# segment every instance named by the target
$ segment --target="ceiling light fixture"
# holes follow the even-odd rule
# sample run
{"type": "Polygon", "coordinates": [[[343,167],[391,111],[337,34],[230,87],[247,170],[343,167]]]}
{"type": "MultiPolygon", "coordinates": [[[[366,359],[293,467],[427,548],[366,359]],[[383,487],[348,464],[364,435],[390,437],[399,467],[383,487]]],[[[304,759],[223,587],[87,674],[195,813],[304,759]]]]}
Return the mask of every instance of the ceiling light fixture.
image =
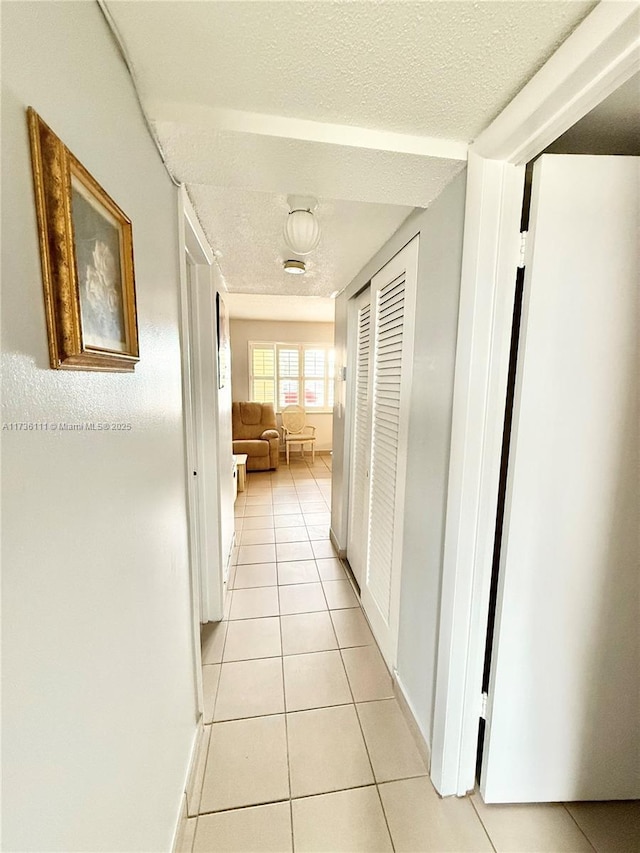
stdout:
{"type": "Polygon", "coordinates": [[[320,239],[320,226],[313,212],[317,206],[317,200],[311,197],[289,196],[288,200],[290,211],[284,225],[284,238],[287,245],[293,252],[299,255],[307,255],[317,247],[320,239]]]}
{"type": "Polygon", "coordinates": [[[291,259],[284,261],[283,265],[284,271],[290,274],[297,275],[301,275],[305,273],[306,269],[305,263],[303,261],[291,259]]]}

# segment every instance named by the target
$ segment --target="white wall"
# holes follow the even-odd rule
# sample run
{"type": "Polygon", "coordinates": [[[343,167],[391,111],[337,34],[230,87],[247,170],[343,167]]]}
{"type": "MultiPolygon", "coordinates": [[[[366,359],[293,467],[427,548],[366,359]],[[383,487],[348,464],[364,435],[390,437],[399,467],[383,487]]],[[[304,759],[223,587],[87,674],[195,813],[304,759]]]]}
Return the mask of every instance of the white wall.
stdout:
{"type": "Polygon", "coordinates": [[[24,2],[2,4],[2,241],[3,422],[120,422],[132,424],[131,432],[3,431],[3,792],[3,850],[160,851],[170,847],[196,723],[188,570],[178,308],[177,196],[143,123],[129,78],[96,3],[24,2]],[[50,370],[49,364],[25,108],[31,104],[133,220],[141,360],[133,375],[50,370]]]}
{"type": "MultiPolygon", "coordinates": [[[[249,400],[249,368],[248,345],[249,341],[272,341],[288,343],[334,343],[334,323],[297,322],[287,321],[278,322],[272,321],[236,320],[231,319],[230,328],[232,355],[232,392],[234,401],[249,400]]],[[[307,422],[316,427],[316,450],[331,450],[333,442],[333,417],[331,413],[312,414],[307,412],[307,422]]]]}
{"type": "MultiPolygon", "coordinates": [[[[413,379],[408,440],[410,457],[407,476],[398,661],[398,676],[427,742],[431,743],[441,577],[449,456],[466,180],[466,173],[461,173],[443,192],[430,208],[413,214],[336,300],[336,358],[338,366],[346,364],[347,308],[349,299],[360,291],[377,271],[419,232],[420,238],[413,379]]],[[[339,547],[346,548],[348,507],[347,500],[350,422],[345,397],[345,382],[337,385],[334,431],[332,530],[339,547]]]]}

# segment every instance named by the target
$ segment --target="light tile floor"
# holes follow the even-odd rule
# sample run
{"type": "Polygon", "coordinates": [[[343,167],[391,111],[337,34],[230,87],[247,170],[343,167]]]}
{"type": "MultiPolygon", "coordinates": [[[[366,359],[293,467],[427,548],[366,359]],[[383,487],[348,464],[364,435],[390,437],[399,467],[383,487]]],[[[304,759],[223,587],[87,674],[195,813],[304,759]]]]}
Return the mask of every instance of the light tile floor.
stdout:
{"type": "Polygon", "coordinates": [[[576,851],[627,853],[640,850],[640,803],[591,803],[520,806],[488,806],[478,797],[440,799],[432,787],[422,758],[393,693],[391,681],[346,572],[329,542],[330,457],[318,456],[313,466],[297,458],[276,472],[248,474],[247,490],[239,495],[235,505],[237,539],[224,622],[207,625],[203,633],[203,656],[207,758],[195,787],[188,795],[190,817],[185,823],[179,851],[235,851],[239,853],[324,851],[338,853],[393,851],[413,853],[497,851],[501,853],[576,851]]]}

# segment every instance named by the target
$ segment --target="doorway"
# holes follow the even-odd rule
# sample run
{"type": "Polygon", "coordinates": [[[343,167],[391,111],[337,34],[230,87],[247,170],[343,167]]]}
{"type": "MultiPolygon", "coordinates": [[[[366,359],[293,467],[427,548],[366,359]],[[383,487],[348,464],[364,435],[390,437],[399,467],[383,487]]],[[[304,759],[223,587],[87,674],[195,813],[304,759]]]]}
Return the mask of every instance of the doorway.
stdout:
{"type": "Polygon", "coordinates": [[[630,424],[638,422],[635,344],[637,340],[637,222],[640,151],[639,76],[634,78],[554,143],[528,168],[522,229],[528,232],[525,270],[518,270],[503,444],[483,689],[488,695],[487,721],[480,723],[478,770],[485,802],[629,799],[640,797],[637,704],[640,652],[635,621],[640,593],[637,581],[637,537],[638,489],[627,471],[637,469],[637,442],[630,424]],[[627,109],[631,92],[635,94],[635,114],[627,109]],[[534,200],[528,225],[530,188],[534,200]],[[524,287],[523,327],[519,320],[524,287]],[[615,124],[616,109],[625,120],[615,124]],[[526,696],[526,707],[516,705],[526,696]]]}
{"type": "Polygon", "coordinates": [[[560,47],[549,62],[470,147],[464,247],[444,555],[432,754],[432,778],[440,795],[463,795],[474,787],[483,666],[504,417],[513,312],[514,272],[520,247],[520,222],[524,182],[524,165],[637,73],[640,48],[637,35],[640,12],[634,5],[600,4],[581,27],[560,47]]]}
{"type": "MultiPolygon", "coordinates": [[[[185,454],[192,602],[192,625],[198,716],[203,712],[201,649],[200,627],[203,623],[220,620],[223,616],[226,563],[223,559],[223,517],[230,514],[232,527],[233,505],[224,490],[226,484],[221,476],[219,441],[221,430],[219,413],[216,319],[216,286],[213,273],[213,255],[185,191],[181,189],[178,209],[180,242],[183,249],[183,263],[181,269],[181,324],[185,454]]],[[[229,440],[228,455],[230,459],[231,448],[229,440]]]]}

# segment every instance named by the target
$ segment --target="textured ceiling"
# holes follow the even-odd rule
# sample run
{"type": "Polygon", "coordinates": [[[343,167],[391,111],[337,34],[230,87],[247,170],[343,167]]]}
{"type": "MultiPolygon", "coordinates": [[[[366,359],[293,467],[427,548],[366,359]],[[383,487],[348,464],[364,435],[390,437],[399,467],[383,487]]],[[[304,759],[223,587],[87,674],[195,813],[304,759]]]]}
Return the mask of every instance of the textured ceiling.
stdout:
{"type": "Polygon", "coordinates": [[[425,207],[433,201],[452,178],[464,168],[464,161],[350,147],[243,133],[215,133],[193,132],[191,128],[163,122],[155,126],[170,169],[176,178],[187,183],[252,189],[264,192],[291,194],[309,194],[325,198],[425,207]]]}
{"type": "Polygon", "coordinates": [[[189,192],[211,245],[216,247],[217,259],[224,278],[231,290],[245,293],[290,295],[295,292],[312,296],[326,296],[345,287],[367,261],[399,226],[413,208],[389,205],[320,199],[316,214],[321,227],[321,239],[318,248],[304,259],[308,267],[305,276],[293,276],[284,272],[282,266],[283,261],[294,256],[283,241],[283,225],[289,210],[285,195],[280,195],[190,184],[189,192]]]}
{"type": "Polygon", "coordinates": [[[230,292],[329,295],[345,286],[392,234],[414,206],[427,207],[465,164],[467,144],[485,128],[596,4],[579,0],[505,0],[396,2],[392,0],[308,0],[302,2],[271,0],[105,0],[104,4],[128,59],[140,97],[173,176],[186,184],[197,213],[215,251],[230,292]],[[284,279],[282,230],[288,194],[310,194],[320,198],[321,244],[309,257],[307,275],[284,279]]]}
{"type": "Polygon", "coordinates": [[[110,2],[110,8],[130,48],[143,98],[197,103],[263,113],[460,139],[471,141],[522,87],[595,4],[576,0],[473,2],[333,2],[329,0],[305,2],[187,2],[127,2],[110,2]]]}

